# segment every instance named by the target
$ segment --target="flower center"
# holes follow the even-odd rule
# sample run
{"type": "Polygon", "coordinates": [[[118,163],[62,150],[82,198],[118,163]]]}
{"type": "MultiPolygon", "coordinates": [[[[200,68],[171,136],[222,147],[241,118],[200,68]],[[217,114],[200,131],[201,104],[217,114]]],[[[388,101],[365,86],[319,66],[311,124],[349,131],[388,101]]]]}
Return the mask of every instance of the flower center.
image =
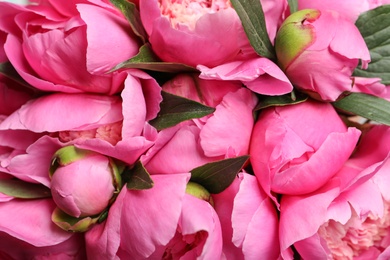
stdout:
{"type": "Polygon", "coordinates": [[[207,238],[208,234],[206,231],[200,231],[194,234],[184,235],[183,236],[179,230],[178,229],[173,239],[169,242],[163,255],[162,259],[167,260],[174,259],[178,259],[185,255],[186,253],[196,249],[196,248],[200,246],[203,248],[203,246],[207,238]]]}
{"type": "Polygon", "coordinates": [[[389,202],[384,201],[385,208],[383,217],[379,218],[371,214],[362,222],[355,212],[350,220],[344,225],[332,220],[329,221],[320,227],[319,231],[319,235],[326,240],[328,246],[331,252],[332,259],[353,259],[353,258],[361,255],[372,247],[376,248],[380,253],[386,248],[387,244],[384,244],[385,240],[388,235],[388,230],[390,226],[390,206],[389,202]]]}
{"type": "Polygon", "coordinates": [[[162,15],[166,17],[170,20],[172,27],[178,29],[182,25],[186,25],[192,30],[193,30],[198,19],[205,14],[210,13],[214,13],[220,10],[226,9],[231,7],[230,0],[159,0],[159,5],[162,15]]]}
{"type": "Polygon", "coordinates": [[[121,140],[122,122],[117,122],[110,124],[101,126],[95,129],[78,131],[62,131],[58,133],[58,138],[63,142],[68,142],[77,139],[91,139],[96,138],[104,140],[114,145],[121,140]]]}

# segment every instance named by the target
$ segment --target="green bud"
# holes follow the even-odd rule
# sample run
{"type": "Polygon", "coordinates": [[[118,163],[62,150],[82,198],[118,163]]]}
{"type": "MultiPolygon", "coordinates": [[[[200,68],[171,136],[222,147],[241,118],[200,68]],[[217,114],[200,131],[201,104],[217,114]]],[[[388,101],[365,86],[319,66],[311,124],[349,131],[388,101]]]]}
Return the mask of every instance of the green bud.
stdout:
{"type": "Polygon", "coordinates": [[[296,12],[290,15],[282,24],[276,36],[275,43],[275,49],[279,65],[284,71],[292,61],[311,45],[314,43],[316,37],[315,32],[313,25],[303,23],[306,21],[315,21],[321,15],[320,11],[313,9],[304,9],[296,12]]]}

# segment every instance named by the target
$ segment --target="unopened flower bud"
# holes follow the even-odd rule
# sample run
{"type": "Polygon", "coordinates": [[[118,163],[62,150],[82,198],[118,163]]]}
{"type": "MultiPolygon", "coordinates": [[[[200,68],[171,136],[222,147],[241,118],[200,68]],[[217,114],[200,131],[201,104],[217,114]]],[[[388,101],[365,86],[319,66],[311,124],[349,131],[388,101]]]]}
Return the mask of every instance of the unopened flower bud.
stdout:
{"type": "MultiPolygon", "coordinates": [[[[97,217],[101,213],[106,210],[117,194],[121,186],[120,175],[116,166],[112,159],[106,156],[90,151],[79,149],[73,146],[68,146],[57,151],[53,158],[52,165],[50,170],[51,182],[51,189],[52,197],[58,208],[63,212],[73,218],[97,217]]],[[[57,209],[54,214],[58,214],[53,219],[63,218],[57,209]]]]}

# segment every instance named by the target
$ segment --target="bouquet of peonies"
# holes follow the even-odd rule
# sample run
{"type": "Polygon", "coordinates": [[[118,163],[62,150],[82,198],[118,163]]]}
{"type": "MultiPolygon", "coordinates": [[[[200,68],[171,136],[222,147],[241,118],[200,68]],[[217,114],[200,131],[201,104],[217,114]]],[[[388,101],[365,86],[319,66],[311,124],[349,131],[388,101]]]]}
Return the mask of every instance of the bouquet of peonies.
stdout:
{"type": "Polygon", "coordinates": [[[0,3],[0,259],[283,259],[390,259],[390,88],[390,1],[382,0],[108,0],[33,0],[28,4],[0,3]]]}

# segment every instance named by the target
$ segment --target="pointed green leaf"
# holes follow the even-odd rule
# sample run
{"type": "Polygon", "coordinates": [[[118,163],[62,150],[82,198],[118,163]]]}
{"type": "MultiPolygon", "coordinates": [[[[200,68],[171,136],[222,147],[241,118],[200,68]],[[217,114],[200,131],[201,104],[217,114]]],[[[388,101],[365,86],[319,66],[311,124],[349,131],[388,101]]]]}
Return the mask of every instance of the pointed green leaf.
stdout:
{"type": "Polygon", "coordinates": [[[185,64],[169,62],[163,62],[155,55],[151,49],[149,44],[144,44],[146,45],[141,46],[138,54],[130,59],[119,64],[109,71],[112,72],[121,69],[127,69],[132,68],[148,70],[154,71],[175,73],[178,72],[197,72],[198,70],[185,64]]]}
{"type": "Polygon", "coordinates": [[[110,0],[110,1],[113,5],[119,9],[129,22],[132,29],[135,34],[140,37],[143,42],[145,42],[147,37],[147,35],[141,21],[139,12],[135,5],[135,4],[125,0],[110,0]]]}
{"type": "Polygon", "coordinates": [[[200,103],[186,98],[175,95],[162,91],[163,100],[160,105],[160,111],[157,117],[149,122],[153,126],[158,130],[160,130],[171,127],[181,122],[192,119],[196,118],[200,118],[204,116],[208,115],[214,112],[216,108],[209,107],[204,105],[200,103]]]}
{"type": "Polygon", "coordinates": [[[149,174],[143,165],[139,160],[134,166],[132,169],[126,169],[122,175],[122,179],[126,182],[127,182],[127,189],[134,190],[140,190],[149,189],[153,187],[154,183],[149,174]]]}
{"type": "Polygon", "coordinates": [[[298,1],[296,0],[288,0],[288,3],[290,11],[291,14],[297,11],[298,9],[298,1]]]}
{"type": "Polygon", "coordinates": [[[390,102],[384,99],[379,98],[374,96],[362,93],[351,93],[345,97],[333,103],[335,107],[343,111],[352,113],[377,122],[383,124],[390,125],[390,102]]]}
{"type": "Polygon", "coordinates": [[[371,61],[368,66],[368,70],[363,70],[357,67],[352,75],[356,76],[373,78],[377,77],[382,79],[382,83],[386,85],[390,85],[390,12],[390,5],[384,5],[361,14],[356,22],[356,24],[366,43],[371,55],[371,61]]]}
{"type": "Polygon", "coordinates": [[[25,182],[21,180],[15,179],[0,179],[0,192],[9,196],[17,198],[26,199],[31,199],[46,198],[51,197],[51,190],[43,185],[25,182]]]}
{"type": "Polygon", "coordinates": [[[249,156],[241,156],[239,157],[226,159],[210,163],[204,165],[191,170],[191,177],[190,181],[195,182],[201,185],[207,189],[211,193],[216,194],[221,192],[227,188],[234,180],[237,175],[244,166],[249,158],[249,156]]]}
{"type": "Polygon", "coordinates": [[[275,52],[266,29],[266,26],[264,14],[261,4],[259,0],[230,0],[239,17],[243,26],[247,36],[251,44],[254,49],[260,56],[275,60],[275,52]]]}
{"type": "Polygon", "coordinates": [[[306,101],[308,98],[308,96],[300,92],[294,92],[295,94],[291,93],[279,96],[259,96],[259,102],[255,109],[255,111],[261,110],[261,109],[273,106],[281,106],[297,104],[306,101]]]}

